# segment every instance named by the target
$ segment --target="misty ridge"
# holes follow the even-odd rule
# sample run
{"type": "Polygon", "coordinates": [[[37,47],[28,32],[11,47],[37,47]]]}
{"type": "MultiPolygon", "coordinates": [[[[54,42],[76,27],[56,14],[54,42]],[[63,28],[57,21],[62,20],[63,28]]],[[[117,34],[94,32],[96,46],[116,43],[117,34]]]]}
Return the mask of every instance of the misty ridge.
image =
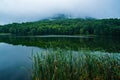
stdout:
{"type": "Polygon", "coordinates": [[[119,12],[120,14],[119,4],[118,6],[119,1],[117,0],[92,0],[74,0],[76,1],[70,0],[58,0],[60,1],[52,0],[43,0],[45,1],[39,0],[34,0],[36,1],[29,0],[23,1],[25,0],[19,0],[17,1],[13,0],[9,1],[11,2],[4,0],[0,6],[1,17],[0,20],[2,24],[0,27],[0,32],[4,34],[18,35],[21,36],[41,35],[100,35],[119,36],[120,34],[120,17],[119,12]],[[4,10],[4,8],[5,4],[6,6],[4,10]],[[17,6],[16,3],[19,3],[17,6]]]}
{"type": "Polygon", "coordinates": [[[82,35],[99,36],[119,36],[120,34],[120,19],[116,18],[106,19],[97,19],[89,17],[81,18],[77,18],[62,14],[58,14],[53,17],[51,17],[37,21],[32,22],[16,23],[9,24],[5,25],[2,26],[1,24],[0,28],[0,32],[7,35],[11,34],[9,35],[24,36],[30,36],[47,35],[78,35],[78,36],[82,35]]]}

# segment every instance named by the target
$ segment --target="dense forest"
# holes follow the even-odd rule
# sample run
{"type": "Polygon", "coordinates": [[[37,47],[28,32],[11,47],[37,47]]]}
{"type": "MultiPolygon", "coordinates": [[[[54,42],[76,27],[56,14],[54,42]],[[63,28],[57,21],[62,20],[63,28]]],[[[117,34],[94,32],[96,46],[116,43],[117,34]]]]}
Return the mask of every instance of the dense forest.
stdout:
{"type": "Polygon", "coordinates": [[[2,26],[1,24],[0,29],[0,33],[10,33],[16,35],[110,35],[119,36],[120,34],[120,19],[88,19],[90,18],[86,19],[82,19],[78,18],[74,19],[66,18],[62,18],[64,19],[48,19],[35,22],[18,23],[9,24],[5,25],[2,26]]]}

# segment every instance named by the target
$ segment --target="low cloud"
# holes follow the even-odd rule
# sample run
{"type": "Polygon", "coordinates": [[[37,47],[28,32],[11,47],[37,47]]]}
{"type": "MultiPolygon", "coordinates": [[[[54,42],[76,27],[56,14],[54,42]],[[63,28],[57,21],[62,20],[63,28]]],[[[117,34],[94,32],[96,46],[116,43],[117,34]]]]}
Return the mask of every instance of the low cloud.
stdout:
{"type": "Polygon", "coordinates": [[[19,22],[34,21],[42,19],[49,17],[51,17],[57,14],[61,14],[70,15],[73,17],[86,17],[101,18],[120,18],[120,8],[119,6],[120,0],[0,0],[0,24],[5,24],[15,22],[19,22]]]}

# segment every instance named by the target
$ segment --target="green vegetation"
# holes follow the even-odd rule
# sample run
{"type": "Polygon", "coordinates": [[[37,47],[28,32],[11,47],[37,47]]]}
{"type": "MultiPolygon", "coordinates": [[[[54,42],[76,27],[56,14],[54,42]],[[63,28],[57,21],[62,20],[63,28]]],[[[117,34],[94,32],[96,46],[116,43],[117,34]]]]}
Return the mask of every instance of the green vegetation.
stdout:
{"type": "Polygon", "coordinates": [[[32,80],[120,80],[120,57],[119,53],[113,54],[97,52],[87,52],[83,50],[84,51],[77,52],[71,51],[67,51],[58,49],[56,50],[48,50],[44,52],[44,51],[36,55],[33,55],[33,65],[32,80]]]}
{"type": "Polygon", "coordinates": [[[61,18],[59,19],[47,20],[43,20],[36,22],[19,23],[15,23],[2,26],[0,26],[0,33],[10,33],[16,35],[54,35],[52,34],[59,35],[112,35],[119,36],[120,34],[120,19],[73,19],[61,18]]]}
{"type": "Polygon", "coordinates": [[[90,37],[82,38],[78,38],[62,37],[58,38],[60,37],[51,37],[53,38],[49,37],[24,37],[8,36],[0,36],[0,40],[1,44],[2,42],[14,45],[32,46],[41,48],[45,49],[50,48],[56,48],[67,49],[65,48],[70,49],[76,51],[79,49],[88,49],[94,51],[102,51],[116,53],[120,53],[120,37],[98,37],[88,38],[90,37]]]}

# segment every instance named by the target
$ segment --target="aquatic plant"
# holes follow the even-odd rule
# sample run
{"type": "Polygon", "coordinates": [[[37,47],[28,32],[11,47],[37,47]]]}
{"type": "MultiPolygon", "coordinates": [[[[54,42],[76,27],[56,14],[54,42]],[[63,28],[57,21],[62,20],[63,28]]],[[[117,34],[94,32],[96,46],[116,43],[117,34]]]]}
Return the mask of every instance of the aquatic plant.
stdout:
{"type": "Polygon", "coordinates": [[[97,52],[93,52],[87,51],[87,52],[83,50],[78,52],[72,51],[69,50],[69,51],[57,49],[58,50],[51,50],[43,51],[37,54],[33,55],[32,56],[33,61],[32,76],[32,80],[120,80],[120,55],[119,53],[113,54],[97,52]]]}

